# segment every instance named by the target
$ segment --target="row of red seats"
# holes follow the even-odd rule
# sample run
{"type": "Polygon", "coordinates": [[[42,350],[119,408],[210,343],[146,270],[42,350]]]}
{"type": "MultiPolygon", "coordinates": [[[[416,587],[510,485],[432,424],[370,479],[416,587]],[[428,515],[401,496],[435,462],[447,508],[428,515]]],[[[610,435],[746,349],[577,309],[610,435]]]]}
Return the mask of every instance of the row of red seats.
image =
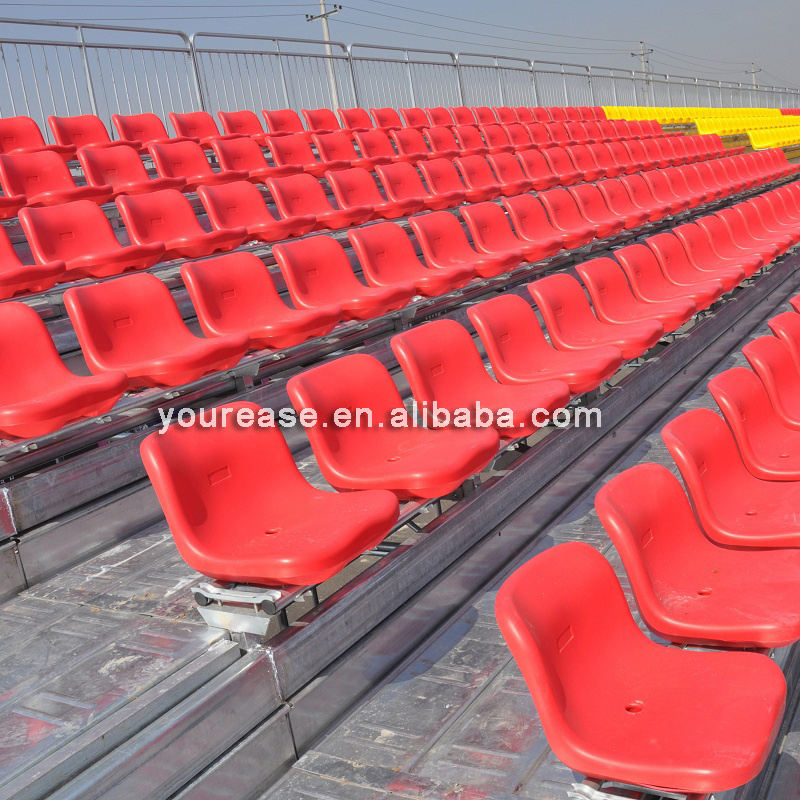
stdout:
{"type": "MultiPolygon", "coordinates": [[[[714,255],[716,262],[700,267],[688,262],[680,277],[667,240],[692,241],[692,228],[712,246],[719,238],[698,225],[685,225],[680,233],[660,235],[614,252],[616,260],[601,258],[577,267],[593,306],[574,277],[565,273],[548,276],[527,286],[551,335],[548,343],[534,310],[521,295],[506,294],[472,305],[467,312],[487,353],[496,381],[489,376],[468,330],[452,320],[433,321],[394,336],[390,344],[428,424],[434,404],[448,412],[480,406],[493,412],[492,426],[481,430],[471,416],[469,429],[397,427],[388,423],[404,404],[388,369],[370,355],[348,355],[291,377],[287,387],[296,412],[315,411],[317,423],[307,431],[324,478],[351,499],[309,487],[294,464],[280,435],[273,430],[240,427],[234,421],[225,429],[171,427],[166,434],[153,434],[142,444],[142,454],[181,554],[194,569],[221,580],[269,585],[322,582],[387,534],[397,517],[388,492],[401,499],[430,498],[446,494],[491,461],[501,441],[529,435],[571,397],[596,388],[626,361],[646,353],[667,331],[673,331],[783,249],[781,237],[741,239],[737,259],[714,255]],[[277,452],[281,470],[269,483],[276,490],[255,500],[246,488],[263,475],[264,453],[277,452]],[[338,409],[369,409],[372,425],[336,425],[334,415],[338,409]],[[332,524],[336,539],[319,549],[298,546],[311,531],[323,529],[330,534],[332,524]],[[226,463],[233,480],[219,489],[209,488],[212,464],[226,463]],[[235,526],[217,510],[218,505],[239,508],[235,526]],[[276,535],[255,540],[251,531],[266,529],[276,535]],[[512,418],[496,414],[500,408],[513,410],[512,418]],[[546,412],[537,420],[532,415],[537,408],[546,412]],[[232,534],[245,545],[233,547],[232,534]],[[355,491],[364,503],[352,499],[355,491]]],[[[800,193],[794,185],[763,196],[776,219],[792,219],[781,227],[800,242],[800,193]]],[[[243,403],[252,415],[262,412],[259,407],[243,403]]]]}
{"type": "Polygon", "coordinates": [[[214,152],[221,171],[214,172],[199,143],[188,139],[148,144],[148,151],[160,177],[151,179],[135,148],[119,142],[112,147],[81,147],[77,154],[88,185],[78,187],[59,154],[48,150],[0,156],[0,185],[3,191],[0,217],[10,218],[23,206],[53,205],[81,198],[103,203],[120,194],[134,194],[168,187],[191,191],[201,184],[208,185],[243,179],[261,183],[268,178],[303,172],[320,177],[328,171],[358,167],[372,170],[381,164],[445,157],[451,159],[474,155],[523,153],[533,149],[549,149],[578,144],[591,145],[599,158],[610,159],[597,144],[607,144],[612,160],[626,157],[647,166],[730,154],[717,136],[691,137],[670,141],[662,137],[613,138],[572,132],[577,138],[570,138],[570,132],[535,132],[534,126],[493,126],[481,128],[456,127],[457,138],[449,128],[425,129],[425,136],[414,128],[391,132],[392,141],[380,131],[355,135],[359,151],[343,132],[312,136],[316,153],[304,136],[294,134],[265,140],[272,158],[269,162],[259,144],[248,136],[210,137],[209,146],[214,152]]]}
{"type": "MultiPolygon", "coordinates": [[[[452,162],[442,158],[419,164],[428,186],[408,163],[378,167],[388,201],[383,198],[372,175],[358,168],[326,175],[340,207],[333,208],[321,184],[308,174],[266,180],[281,217],[275,220],[262,193],[249,182],[239,181],[217,186],[201,186],[198,192],[213,230],[204,231],[187,198],[174,189],[117,198],[117,206],[133,245],[122,246],[102,211],[86,199],[50,208],[27,208],[20,210],[20,221],[37,265],[22,265],[7,236],[0,231],[0,298],[31,291],[44,291],[57,283],[88,277],[108,277],[128,270],[145,269],[165,259],[202,257],[233,249],[248,240],[275,241],[317,229],[335,229],[359,224],[370,219],[397,218],[423,209],[434,210],[516,194],[597,175],[575,170],[556,175],[543,169],[549,163],[495,156],[486,161],[477,155],[457,161],[466,186],[452,162]]],[[[519,203],[508,206],[518,232],[515,238],[509,227],[493,241],[505,242],[505,250],[524,252],[529,261],[548,257],[564,247],[570,249],[690,208],[784,176],[794,169],[780,158],[780,150],[763,152],[627,177],[543,193],[537,198],[521,196],[519,203]]],[[[425,254],[432,265],[442,266],[448,245],[425,254]]],[[[476,224],[471,234],[479,251],[491,249],[476,224]]],[[[481,266],[477,271],[484,277],[501,271],[505,267],[481,266]]],[[[465,238],[457,244],[461,253],[472,251],[465,238]]],[[[424,217],[411,225],[424,227],[424,217]]]]}
{"type": "MultiPolygon", "coordinates": [[[[685,483],[686,491],[667,467],[645,463],[618,474],[597,493],[594,507],[621,557],[643,620],[656,635],[672,643],[734,648],[778,648],[800,641],[800,526],[796,513],[800,490],[800,296],[791,299],[793,309],[767,320],[773,335],[754,338],[742,348],[751,369],[736,367],[717,374],[707,385],[723,416],[705,408],[685,412],[664,426],[661,436],[685,483]]],[[[786,687],[780,670],[765,657],[749,653],[693,653],[656,646],[637,630],[611,566],[592,547],[578,543],[558,546],[530,561],[510,577],[498,593],[496,617],[530,689],[552,749],[567,765],[593,777],[690,794],[729,790],[752,779],[762,768],[781,721],[786,687]],[[616,646],[598,659],[595,636],[613,637],[616,646]],[[588,736],[586,722],[599,717],[614,722],[588,736]],[[571,636],[555,650],[550,632],[566,628],[571,636]],[[560,654],[569,643],[570,661],[560,654]],[[556,688],[561,703],[551,701],[556,688]]],[[[800,206],[792,202],[793,189],[782,189],[759,198],[772,206],[771,231],[796,237],[800,221],[800,206]]]]}
{"type": "Polygon", "coordinates": [[[789,108],[787,109],[780,109],[782,115],[800,115],[800,108],[789,108]]]}

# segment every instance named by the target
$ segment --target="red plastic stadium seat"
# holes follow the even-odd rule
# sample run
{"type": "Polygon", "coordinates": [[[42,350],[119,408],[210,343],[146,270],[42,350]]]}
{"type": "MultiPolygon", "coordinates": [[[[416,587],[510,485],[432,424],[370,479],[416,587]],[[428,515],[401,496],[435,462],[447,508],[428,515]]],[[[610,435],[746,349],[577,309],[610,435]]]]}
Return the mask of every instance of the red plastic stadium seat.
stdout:
{"type": "Polygon", "coordinates": [[[604,170],[604,174],[606,178],[611,178],[623,175],[626,171],[626,165],[621,165],[617,163],[608,147],[603,143],[585,145],[586,149],[600,168],[604,170]]]}
{"type": "Polygon", "coordinates": [[[200,142],[198,138],[184,136],[170,137],[162,120],[153,113],[143,113],[134,115],[126,115],[112,114],[112,121],[121,139],[127,142],[141,142],[144,148],[154,144],[160,144],[190,141],[196,143],[200,142]]]}
{"type": "Polygon", "coordinates": [[[398,153],[406,157],[413,163],[433,157],[433,154],[429,148],[421,131],[421,130],[411,127],[390,131],[390,137],[397,149],[398,153]]]}
{"type": "Polygon", "coordinates": [[[573,145],[577,143],[569,134],[564,124],[560,122],[550,122],[545,124],[546,129],[549,137],[557,146],[564,147],[569,145],[573,145]]]}
{"type": "Polygon", "coordinates": [[[724,545],[738,547],[797,547],[800,542],[800,524],[796,511],[800,496],[800,482],[763,480],[750,473],[744,463],[730,428],[719,415],[708,409],[696,409],[684,413],[669,422],[662,430],[662,439],[679,468],[701,526],[709,537],[724,545]]]}
{"type": "MultiPolygon", "coordinates": [[[[630,193],[623,182],[617,179],[601,180],[593,187],[588,187],[598,191],[609,211],[616,216],[626,220],[626,226],[638,227],[646,224],[650,221],[661,219],[665,216],[662,207],[653,200],[654,205],[649,208],[641,208],[634,203],[630,193]]],[[[578,191],[585,187],[577,187],[578,191]]]]}
{"type": "Polygon", "coordinates": [[[568,191],[575,199],[581,214],[589,223],[597,227],[599,238],[604,238],[620,232],[624,229],[631,229],[639,227],[647,221],[647,214],[643,212],[637,212],[629,216],[622,216],[611,211],[597,187],[590,184],[583,184],[576,187],[571,187],[568,191]]]}
{"type": "Polygon", "coordinates": [[[4,229],[0,228],[0,299],[4,299],[28,292],[39,292],[51,288],[66,270],[66,266],[62,260],[53,260],[42,264],[24,265],[15,251],[12,242],[4,229]]]}
{"type": "Polygon", "coordinates": [[[578,183],[582,180],[582,173],[575,168],[565,149],[561,147],[555,147],[543,150],[541,154],[544,158],[553,173],[558,176],[559,185],[566,186],[578,183]]]}
{"type": "Polygon", "coordinates": [[[309,137],[309,132],[305,129],[301,120],[297,112],[291,109],[287,109],[269,110],[263,109],[262,114],[269,134],[274,137],[277,137],[296,134],[300,134],[307,138],[309,137]]]}
{"type": "Polygon", "coordinates": [[[532,112],[534,119],[538,122],[544,123],[549,122],[553,119],[550,115],[547,109],[543,107],[532,107],[532,112]]]}
{"type": "Polygon", "coordinates": [[[491,154],[505,152],[513,153],[515,149],[503,127],[497,124],[480,124],[479,129],[491,154]]]}
{"type": "Polygon", "coordinates": [[[400,108],[399,111],[404,123],[403,127],[413,129],[420,131],[424,128],[432,126],[430,120],[425,112],[422,108],[414,107],[409,108],[400,108]]]}
{"type": "Polygon", "coordinates": [[[661,147],[661,140],[653,138],[641,140],[641,146],[644,153],[654,167],[661,169],[676,165],[679,160],[675,154],[661,147]]]}
{"type": "Polygon", "coordinates": [[[590,224],[581,214],[575,198],[565,189],[556,189],[547,192],[539,193],[538,198],[544,207],[553,226],[572,240],[582,243],[592,240],[597,237],[602,238],[614,231],[614,226],[603,225],[602,232],[597,225],[590,224]]]}
{"type": "Polygon", "coordinates": [[[772,248],[776,248],[778,254],[784,254],[792,245],[792,238],[783,235],[763,233],[759,234],[752,224],[752,220],[742,213],[738,204],[715,214],[727,227],[731,238],[736,246],[745,250],[772,248]]]}
{"type": "Polygon", "coordinates": [[[248,179],[248,170],[225,170],[214,172],[201,146],[191,141],[185,141],[176,143],[158,144],[150,144],[149,151],[159,175],[168,178],[183,178],[186,182],[186,189],[195,190],[199,185],[213,186],[248,179]]]}
{"type": "Polygon", "coordinates": [[[326,177],[338,204],[341,209],[360,208],[372,206],[374,218],[392,219],[403,217],[421,210],[424,204],[421,199],[408,199],[401,201],[386,200],[380,193],[374,177],[367,170],[359,168],[327,173],[326,177]]]}
{"type": "Polygon", "coordinates": [[[250,137],[235,135],[228,139],[219,139],[211,142],[211,147],[222,170],[226,172],[244,172],[248,180],[262,183],[271,177],[277,177],[302,172],[301,168],[294,166],[274,166],[268,162],[261,147],[250,137]]]}
{"type": "MultiPolygon", "coordinates": [[[[667,201],[662,201],[656,197],[647,181],[640,175],[622,176],[619,181],[629,195],[633,204],[637,207],[648,212],[651,220],[655,221],[670,215],[678,214],[690,207],[688,202],[677,198],[667,201]]],[[[608,183],[604,180],[603,184],[608,183]]]]}
{"type": "Polygon", "coordinates": [[[398,129],[404,127],[403,122],[397,110],[393,108],[371,108],[369,110],[375,122],[376,127],[380,129],[389,130],[398,129]]]}
{"type": "Polygon", "coordinates": [[[265,146],[267,142],[267,136],[256,114],[249,110],[243,110],[234,112],[218,111],[217,113],[223,128],[226,134],[238,134],[251,137],[261,146],[265,146]]]}
{"type": "Polygon", "coordinates": [[[649,156],[641,141],[635,140],[626,140],[621,144],[629,154],[632,161],[643,165],[643,170],[650,170],[658,167],[661,159],[657,156],[649,156]]]}
{"type": "Polygon", "coordinates": [[[453,130],[457,138],[462,155],[485,155],[489,153],[489,148],[484,141],[482,136],[478,128],[472,124],[456,125],[453,130]]]}
{"type": "Polygon", "coordinates": [[[539,149],[543,149],[558,146],[550,137],[546,124],[539,122],[531,122],[524,125],[532,143],[539,149]]]}
{"type": "Polygon", "coordinates": [[[446,192],[432,194],[425,186],[418,172],[410,163],[399,163],[390,165],[377,165],[376,171],[380,177],[387,196],[390,200],[400,202],[408,200],[421,201],[427,210],[439,210],[456,206],[465,201],[467,190],[463,187],[446,192]]]}
{"type": "Polygon", "coordinates": [[[322,186],[312,175],[302,174],[279,178],[271,178],[267,180],[267,186],[283,219],[301,216],[314,216],[316,223],[316,229],[337,229],[359,224],[369,219],[373,213],[373,207],[368,205],[355,207],[348,209],[337,209],[332,206],[322,186]]]}
{"type": "Polygon", "coordinates": [[[448,199],[456,197],[463,191],[467,202],[478,202],[493,198],[499,195],[499,184],[480,187],[465,187],[454,163],[447,159],[432,159],[418,164],[420,170],[432,194],[448,199]],[[494,186],[498,187],[496,191],[494,186]]]}
{"type": "Polygon", "coordinates": [[[457,125],[475,125],[477,121],[473,112],[469,107],[463,106],[458,107],[451,107],[449,109],[454,120],[457,125]]]}
{"type": "Polygon", "coordinates": [[[699,310],[706,309],[721,296],[726,290],[720,281],[713,279],[682,283],[678,282],[662,270],[653,251],[641,244],[634,244],[614,251],[614,256],[622,267],[637,298],[645,302],[660,302],[683,298],[691,298],[699,310]]]}
{"type": "MultiPolygon", "coordinates": [[[[742,459],[751,474],[764,480],[779,481],[800,481],[800,432],[785,426],[775,411],[762,381],[749,369],[736,367],[717,374],[709,382],[708,386],[733,434],[742,459]]],[[[793,542],[787,542],[786,546],[792,546],[793,542]]]]}
{"type": "Polygon", "coordinates": [[[780,248],[786,241],[791,248],[800,241],[800,226],[792,225],[781,225],[765,212],[765,207],[758,204],[757,197],[746,202],[736,204],[732,209],[742,216],[748,229],[752,236],[769,242],[774,241],[780,248]]]}
{"type": "Polygon", "coordinates": [[[315,177],[323,177],[325,172],[331,170],[349,168],[350,162],[346,160],[327,161],[317,159],[307,138],[300,134],[290,134],[285,136],[273,138],[268,137],[267,143],[274,162],[278,166],[293,167],[315,177]]]}
{"type": "Polygon", "coordinates": [[[101,414],[112,408],[127,386],[126,376],[120,372],[94,377],[78,376],[69,371],[61,359],[44,322],[35,311],[24,303],[8,302],[0,305],[0,337],[5,342],[14,344],[0,349],[0,366],[5,377],[0,386],[0,438],[27,438],[41,436],[58,430],[68,423],[101,414]]]}
{"type": "Polygon", "coordinates": [[[502,124],[512,123],[517,121],[516,115],[511,107],[503,106],[494,106],[493,109],[495,115],[498,121],[502,124]]]}
{"type": "Polygon", "coordinates": [[[241,134],[221,134],[212,115],[205,111],[196,111],[185,113],[169,112],[169,119],[177,135],[189,139],[198,140],[202,146],[208,148],[216,141],[226,141],[241,137],[241,134]]]}
{"type": "Polygon", "coordinates": [[[342,245],[330,236],[315,236],[289,243],[275,244],[272,252],[284,278],[295,307],[314,310],[322,306],[339,305],[342,309],[342,318],[346,320],[374,318],[398,309],[406,305],[415,294],[414,284],[394,284],[390,287],[367,287],[357,279],[342,245]]]}
{"type": "Polygon", "coordinates": [[[534,181],[526,175],[521,163],[514,155],[505,153],[490,155],[486,159],[491,166],[501,185],[515,188],[514,194],[519,194],[530,191],[534,188],[534,181]]]}
{"type": "Polygon", "coordinates": [[[465,231],[454,215],[445,211],[410,217],[409,221],[419,243],[426,262],[430,267],[450,269],[455,266],[469,265],[480,277],[493,277],[518,266],[523,258],[521,246],[518,250],[489,254],[477,253],[469,243],[465,231]]]}
{"type": "Polygon", "coordinates": [[[316,224],[316,217],[309,215],[276,219],[268,208],[264,197],[257,187],[247,181],[241,181],[213,187],[199,186],[198,193],[213,228],[219,232],[246,228],[247,239],[271,242],[278,241],[294,236],[301,236],[313,229],[316,224]]]}
{"type": "Polygon", "coordinates": [[[299,344],[309,339],[329,333],[341,319],[341,307],[334,305],[308,310],[291,308],[283,302],[266,267],[254,253],[232,253],[220,257],[182,264],[181,275],[191,298],[202,332],[210,338],[238,334],[247,334],[250,348],[283,348],[299,344]]]}
{"type": "Polygon", "coordinates": [[[26,203],[26,196],[21,194],[7,196],[0,193],[0,220],[13,218],[17,213],[26,203]]]}
{"type": "Polygon", "coordinates": [[[749,648],[780,648],[800,639],[800,613],[797,609],[800,590],[800,551],[726,548],[707,538],[697,522],[679,480],[664,466],[646,462],[620,473],[600,489],[594,502],[599,518],[621,556],[638,607],[648,627],[668,641],[687,644],[749,648]]]}
{"type": "Polygon", "coordinates": [[[569,387],[562,381],[537,381],[527,385],[498,383],[490,376],[472,339],[466,329],[453,320],[436,320],[391,337],[391,347],[408,380],[416,402],[428,412],[426,420],[431,426],[437,423],[431,412],[434,405],[451,413],[450,423],[482,427],[474,412],[478,405],[492,412],[492,425],[502,438],[508,439],[529,436],[546,423],[553,411],[564,406],[569,400],[569,387]],[[469,409],[469,414],[455,414],[457,409],[469,409]],[[512,412],[500,414],[504,408],[512,412]]]}
{"type": "Polygon", "coordinates": [[[323,476],[336,488],[349,490],[379,488],[393,490],[400,498],[434,498],[448,494],[458,488],[466,479],[482,470],[496,454],[499,441],[498,433],[492,428],[460,429],[392,425],[392,420],[407,419],[402,399],[387,369],[374,357],[364,354],[343,357],[293,376],[287,383],[289,395],[296,410],[315,409],[317,424],[306,430],[323,476]],[[335,423],[337,411],[343,420],[342,410],[350,410],[350,424],[335,423]]]}
{"type": "Polygon", "coordinates": [[[97,116],[90,114],[67,117],[49,116],[48,124],[58,145],[79,149],[87,149],[106,148],[121,145],[128,145],[140,151],[142,145],[141,141],[112,141],[104,124],[97,116]]]}
{"type": "Polygon", "coordinates": [[[514,111],[516,115],[518,121],[523,124],[535,121],[534,120],[533,112],[530,108],[522,106],[523,107],[514,107],[514,111]]]}
{"type": "Polygon", "coordinates": [[[700,199],[687,191],[679,193],[675,191],[664,170],[653,170],[637,176],[630,176],[628,185],[633,186],[633,182],[640,178],[656,201],[673,210],[672,213],[682,210],[695,207],[699,204],[700,199]]]}
{"type": "Polygon", "coordinates": [[[212,372],[233,367],[245,353],[250,339],[244,334],[239,333],[208,339],[195,336],[185,324],[167,286],[152,274],[140,274],[87,286],[68,289],[64,294],[64,302],[88,366],[94,374],[122,371],[128,376],[129,387],[168,387],[186,384],[212,372]]]}
{"type": "Polygon", "coordinates": [[[247,234],[244,227],[206,232],[201,226],[187,198],[176,190],[169,189],[144,195],[117,197],[116,204],[132,241],[142,245],[161,242],[166,246],[165,258],[170,259],[178,257],[196,258],[230,250],[240,245],[245,239],[247,234]]]}
{"type": "Polygon", "coordinates": [[[543,206],[538,198],[528,194],[524,194],[517,197],[504,199],[503,204],[512,220],[517,236],[524,241],[531,242],[547,249],[558,247],[571,249],[585,243],[593,238],[593,233],[585,237],[565,234],[564,232],[556,229],[548,219],[543,206]]]}
{"type": "Polygon", "coordinates": [[[466,264],[443,268],[428,269],[420,260],[408,235],[398,224],[382,223],[348,231],[348,237],[358,257],[365,278],[372,287],[389,287],[413,284],[417,293],[427,296],[440,295],[465,285],[474,277],[474,269],[466,264]]]}
{"type": "Polygon", "coordinates": [[[741,283],[745,277],[744,269],[737,266],[726,266],[715,269],[700,269],[691,261],[681,241],[671,233],[665,233],[647,238],[645,243],[652,250],[665,274],[682,283],[686,283],[713,278],[720,281],[728,292],[741,283]]]}
{"type": "Polygon", "coordinates": [[[497,123],[497,118],[490,107],[477,106],[473,107],[473,111],[479,124],[484,125],[497,123]]]}
{"type": "Polygon", "coordinates": [[[542,191],[556,186],[560,183],[560,178],[553,170],[550,162],[544,156],[542,152],[534,150],[521,151],[517,156],[516,156],[522,165],[525,175],[532,181],[533,187],[536,191],[542,191]]]}
{"type": "Polygon", "coordinates": [[[365,132],[377,129],[376,128],[366,109],[356,107],[348,109],[337,108],[337,111],[343,127],[354,132],[365,132]]]}
{"type": "Polygon", "coordinates": [[[518,188],[512,185],[503,185],[499,183],[487,160],[480,156],[469,156],[464,158],[456,158],[453,162],[456,166],[461,177],[468,190],[468,199],[473,202],[477,200],[491,200],[501,195],[512,196],[519,193],[518,188]]]}
{"type": "Polygon", "coordinates": [[[574,167],[580,174],[580,179],[584,181],[594,182],[599,178],[606,177],[606,170],[599,166],[592,153],[584,143],[579,145],[571,146],[564,149],[571,162],[574,167]]]}
{"type": "Polygon", "coordinates": [[[433,126],[453,126],[454,122],[453,118],[448,109],[444,107],[426,107],[425,110],[433,126]]]}
{"type": "Polygon", "coordinates": [[[0,119],[0,154],[10,155],[27,154],[46,150],[57,154],[65,160],[74,159],[76,148],[72,145],[48,145],[45,141],[37,124],[32,118],[25,116],[18,116],[0,119]]]}
{"type": "Polygon", "coordinates": [[[562,250],[562,242],[557,238],[548,238],[538,242],[522,239],[515,235],[510,222],[502,207],[494,203],[489,202],[462,206],[459,212],[466,222],[473,242],[479,252],[491,255],[521,253],[525,261],[534,262],[549,258],[562,250]]]}
{"type": "Polygon", "coordinates": [[[767,323],[774,336],[784,343],[791,353],[792,357],[797,368],[800,370],[800,315],[792,311],[782,313],[778,314],[768,319],[767,323]]]}
{"type": "MultiPolygon", "coordinates": [[[[389,163],[390,159],[383,157],[366,157],[357,153],[350,138],[344,132],[334,132],[329,134],[313,134],[312,139],[320,158],[324,163],[337,164],[344,162],[353,167],[371,170],[379,163],[389,163]]],[[[338,169],[338,165],[331,168],[338,169]]]]}
{"type": "Polygon", "coordinates": [[[416,159],[412,156],[396,153],[392,141],[384,130],[373,130],[364,132],[355,132],[354,138],[362,155],[367,158],[374,159],[376,165],[402,162],[415,163],[416,159]]]}
{"type": "Polygon", "coordinates": [[[453,159],[461,154],[461,150],[451,129],[443,126],[435,126],[423,129],[423,134],[430,148],[433,157],[453,159]]]}
{"type": "Polygon", "coordinates": [[[598,140],[590,134],[582,123],[578,121],[569,121],[564,124],[568,137],[578,144],[587,144],[594,143],[598,140]]]}
{"type": "Polygon", "coordinates": [[[709,271],[732,266],[741,268],[744,272],[746,277],[750,277],[764,265],[764,261],[761,256],[742,252],[738,256],[726,257],[721,256],[714,248],[714,241],[709,235],[707,230],[695,224],[683,224],[672,229],[672,233],[680,240],[689,259],[698,269],[709,271]]]}
{"type": "Polygon", "coordinates": [[[342,128],[333,110],[328,108],[320,108],[316,109],[300,109],[309,132],[317,135],[339,132],[352,136],[352,131],[348,128],[342,128]]]}
{"type": "Polygon", "coordinates": [[[622,353],[616,347],[608,346],[569,351],[555,349],[546,339],[533,309],[521,296],[507,293],[468,307],[467,313],[483,344],[495,375],[500,382],[514,384],[556,380],[566,382],[572,395],[579,395],[595,389],[614,374],[623,363],[622,353]]]}
{"type": "Polygon", "coordinates": [[[576,279],[564,273],[548,276],[527,286],[541,313],[552,341],[557,348],[564,350],[578,350],[607,345],[619,348],[626,360],[639,357],[656,344],[663,335],[664,329],[661,323],[655,320],[643,320],[614,324],[601,322],[593,313],[587,298],[576,279]]]}
{"type": "Polygon", "coordinates": [[[83,199],[97,203],[107,202],[112,196],[112,186],[76,186],[69,169],[63,159],[52,151],[45,150],[24,155],[0,155],[0,185],[5,196],[25,195],[27,206],[50,206],[83,199]]]}
{"type": "Polygon", "coordinates": [[[537,144],[532,139],[526,127],[517,122],[504,124],[501,126],[505,132],[515,151],[519,151],[537,148],[537,144]]]}
{"type": "Polygon", "coordinates": [[[22,209],[19,216],[22,227],[37,263],[47,265],[60,260],[67,271],[64,281],[87,277],[108,277],[130,270],[148,268],[165,257],[165,244],[157,240],[125,246],[119,243],[109,222],[102,210],[89,201],[78,201],[51,208],[22,209]]]}
{"type": "Polygon", "coordinates": [[[697,308],[695,302],[688,298],[674,299],[669,301],[649,302],[638,299],[632,291],[620,266],[610,258],[597,258],[577,265],[576,268],[590,296],[595,314],[603,323],[626,323],[632,321],[654,319],[660,322],[667,333],[674,332],[695,315],[697,308]]]}
{"type": "Polygon", "coordinates": [[[550,747],[568,768],[593,777],[638,786],[702,794],[740,786],[759,774],[776,739],[785,706],[786,684],[779,666],[761,654],[749,652],[704,652],[665,647],[650,640],[638,629],[613,568],[595,548],[581,541],[557,545],[535,556],[508,578],[498,592],[495,609],[500,628],[531,693],[550,747]]]}
{"type": "Polygon", "coordinates": [[[141,194],[168,188],[182,190],[186,184],[185,178],[151,177],[146,169],[138,152],[133,148],[121,144],[108,148],[99,148],[81,149],[78,153],[78,158],[89,185],[100,188],[111,187],[114,198],[126,194],[141,194]]]}
{"type": "Polygon", "coordinates": [[[258,404],[239,402],[205,411],[206,424],[215,416],[226,421],[212,428],[195,423],[191,427],[172,426],[163,434],[151,434],[141,444],[141,455],[180,554],[191,568],[217,580],[268,586],[317,584],[323,582],[387,536],[398,516],[398,498],[385,490],[343,493],[321,490],[308,483],[296,465],[279,428],[249,424],[264,412],[258,404]]]}

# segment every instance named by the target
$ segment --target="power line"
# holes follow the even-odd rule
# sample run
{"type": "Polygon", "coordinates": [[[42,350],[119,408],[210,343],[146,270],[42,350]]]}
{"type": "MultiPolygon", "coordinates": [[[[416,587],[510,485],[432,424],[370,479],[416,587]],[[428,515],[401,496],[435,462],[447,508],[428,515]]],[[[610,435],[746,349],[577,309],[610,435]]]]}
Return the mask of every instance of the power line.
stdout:
{"type": "MultiPolygon", "coordinates": [[[[208,4],[166,4],[162,3],[150,4],[136,3],[134,8],[149,8],[182,9],[192,12],[197,8],[220,8],[220,3],[208,4]]],[[[3,2],[2,6],[41,7],[64,7],[59,3],[51,3],[41,2],[11,3],[3,2]]],[[[115,7],[110,3],[70,3],[70,7],[102,8],[107,9],[115,7]]],[[[303,3],[270,4],[269,8],[306,8],[314,3],[310,1],[303,3]]],[[[225,8],[253,8],[264,9],[263,3],[248,4],[238,3],[225,3],[225,8]]],[[[119,5],[119,9],[128,10],[132,7],[119,5]]]]}

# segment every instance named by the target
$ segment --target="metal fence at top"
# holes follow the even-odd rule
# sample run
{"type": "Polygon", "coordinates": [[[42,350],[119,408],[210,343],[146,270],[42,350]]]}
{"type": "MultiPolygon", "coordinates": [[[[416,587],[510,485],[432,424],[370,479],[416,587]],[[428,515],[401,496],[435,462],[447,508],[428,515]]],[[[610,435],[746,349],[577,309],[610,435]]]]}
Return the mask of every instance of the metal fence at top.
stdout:
{"type": "Polygon", "coordinates": [[[28,115],[34,118],[48,137],[47,116],[95,113],[108,124],[112,113],[154,112],[164,120],[170,111],[282,108],[485,105],[616,105],[800,107],[800,90],[547,61],[491,55],[360,44],[249,35],[198,33],[190,37],[180,32],[146,28],[0,19],[3,29],[0,38],[0,116],[28,115]]]}

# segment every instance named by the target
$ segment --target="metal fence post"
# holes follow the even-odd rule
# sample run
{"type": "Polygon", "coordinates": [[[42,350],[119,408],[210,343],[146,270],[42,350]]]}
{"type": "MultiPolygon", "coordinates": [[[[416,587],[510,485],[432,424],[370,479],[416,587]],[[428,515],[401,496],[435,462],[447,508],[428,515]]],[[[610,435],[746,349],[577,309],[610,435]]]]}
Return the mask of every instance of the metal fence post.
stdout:
{"type": "Polygon", "coordinates": [[[88,57],[87,49],[82,26],[78,25],[77,30],[79,38],[80,47],[86,80],[92,114],[98,116],[98,108],[88,57]]]}
{"type": "Polygon", "coordinates": [[[194,34],[186,39],[189,49],[189,56],[192,63],[195,82],[195,88],[200,109],[205,111],[209,111],[206,95],[201,78],[201,74],[194,43],[194,34]]]}

